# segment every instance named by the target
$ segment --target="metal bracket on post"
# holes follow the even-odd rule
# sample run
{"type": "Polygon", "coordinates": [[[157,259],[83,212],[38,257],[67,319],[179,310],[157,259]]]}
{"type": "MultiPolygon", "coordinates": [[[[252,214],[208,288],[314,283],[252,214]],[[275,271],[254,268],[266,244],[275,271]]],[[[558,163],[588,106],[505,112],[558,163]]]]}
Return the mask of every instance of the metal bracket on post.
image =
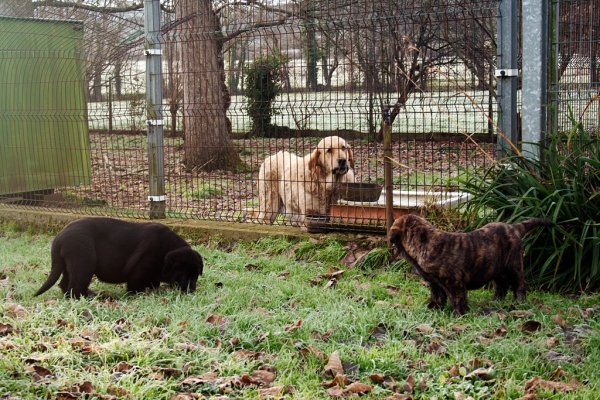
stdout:
{"type": "Polygon", "coordinates": [[[495,77],[518,77],[519,75],[519,70],[517,69],[496,69],[495,72],[495,77]]]}
{"type": "Polygon", "coordinates": [[[166,195],[161,195],[159,196],[148,196],[148,201],[153,202],[162,202],[166,201],[166,195]]]}
{"type": "Polygon", "coordinates": [[[162,49],[147,49],[146,48],[145,53],[147,56],[151,56],[162,55],[162,49]]]}

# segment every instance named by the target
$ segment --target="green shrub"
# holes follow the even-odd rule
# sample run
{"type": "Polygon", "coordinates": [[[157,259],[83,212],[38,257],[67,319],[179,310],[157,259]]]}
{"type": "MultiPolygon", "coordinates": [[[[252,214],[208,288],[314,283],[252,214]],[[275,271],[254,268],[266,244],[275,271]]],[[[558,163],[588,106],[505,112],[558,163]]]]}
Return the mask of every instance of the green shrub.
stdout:
{"type": "Polygon", "coordinates": [[[599,140],[590,136],[583,128],[582,124],[574,121],[571,131],[549,137],[546,145],[540,145],[541,160],[526,159],[521,156],[510,158],[484,170],[482,174],[472,174],[460,181],[461,189],[472,194],[467,207],[468,229],[475,229],[489,222],[500,221],[515,223],[534,217],[546,217],[557,224],[555,229],[536,229],[524,237],[525,269],[529,283],[540,288],[569,292],[598,290],[600,286],[600,157],[599,140]]]}
{"type": "Polygon", "coordinates": [[[245,108],[252,121],[251,135],[256,136],[270,136],[269,132],[273,130],[273,126],[271,123],[271,116],[277,114],[277,110],[273,106],[273,102],[279,94],[281,90],[282,70],[283,66],[288,62],[288,58],[277,49],[266,55],[261,55],[251,63],[245,65],[245,95],[247,102],[245,108]]]}

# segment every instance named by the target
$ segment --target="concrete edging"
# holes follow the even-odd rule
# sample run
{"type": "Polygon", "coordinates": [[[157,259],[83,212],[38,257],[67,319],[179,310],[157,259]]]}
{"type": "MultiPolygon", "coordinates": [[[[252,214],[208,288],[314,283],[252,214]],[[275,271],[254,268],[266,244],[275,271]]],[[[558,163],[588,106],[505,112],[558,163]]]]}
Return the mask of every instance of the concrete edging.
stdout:
{"type": "MultiPolygon", "coordinates": [[[[263,237],[274,236],[296,239],[318,236],[310,233],[301,228],[286,226],[272,226],[253,224],[185,219],[162,219],[151,221],[162,223],[182,235],[196,240],[217,238],[226,242],[237,240],[255,241],[263,237]]],[[[42,233],[55,234],[72,221],[88,217],[102,217],[102,215],[91,215],[35,209],[34,207],[16,206],[7,207],[0,204],[0,223],[16,223],[21,229],[42,233]]],[[[150,222],[150,220],[129,218],[108,215],[107,217],[136,222],[150,222]]],[[[337,236],[347,239],[352,235],[338,232],[326,234],[330,236],[337,236]]]]}

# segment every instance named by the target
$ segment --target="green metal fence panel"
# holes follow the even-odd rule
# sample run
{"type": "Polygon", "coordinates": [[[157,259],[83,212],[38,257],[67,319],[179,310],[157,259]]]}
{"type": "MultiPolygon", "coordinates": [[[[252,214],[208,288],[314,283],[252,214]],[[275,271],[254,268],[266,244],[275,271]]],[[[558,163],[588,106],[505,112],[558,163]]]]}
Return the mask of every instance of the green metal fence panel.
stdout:
{"type": "Polygon", "coordinates": [[[83,47],[83,23],[75,21],[64,21],[22,18],[0,17],[0,195],[39,191],[68,186],[91,183],[90,143],[88,134],[86,86],[83,47]]]}

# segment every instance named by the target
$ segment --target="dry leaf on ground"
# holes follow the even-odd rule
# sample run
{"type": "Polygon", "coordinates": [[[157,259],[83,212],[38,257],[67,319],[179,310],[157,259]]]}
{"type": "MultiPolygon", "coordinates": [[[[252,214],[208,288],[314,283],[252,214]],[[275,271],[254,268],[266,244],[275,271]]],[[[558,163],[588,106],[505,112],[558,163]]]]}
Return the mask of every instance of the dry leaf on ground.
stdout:
{"type": "Polygon", "coordinates": [[[325,373],[329,373],[335,378],[339,374],[344,374],[344,369],[338,352],[336,349],[329,357],[327,364],[324,369],[325,373]]]}

